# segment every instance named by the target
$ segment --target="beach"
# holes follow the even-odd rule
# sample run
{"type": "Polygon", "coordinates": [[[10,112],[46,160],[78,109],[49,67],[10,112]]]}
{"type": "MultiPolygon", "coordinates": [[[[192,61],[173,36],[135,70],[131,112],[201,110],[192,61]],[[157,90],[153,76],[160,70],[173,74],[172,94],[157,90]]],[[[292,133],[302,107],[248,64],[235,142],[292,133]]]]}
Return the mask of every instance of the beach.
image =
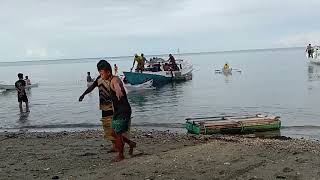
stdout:
{"type": "Polygon", "coordinates": [[[104,139],[100,130],[90,130],[74,132],[28,132],[24,131],[14,132],[0,132],[1,151],[0,174],[1,179],[231,179],[306,179],[311,180],[320,178],[320,149],[319,142],[301,139],[293,139],[280,136],[271,138],[257,138],[253,135],[231,136],[218,135],[208,136],[203,136],[167,131],[132,129],[131,138],[138,143],[133,157],[129,157],[126,150],[126,159],[116,163],[111,161],[117,154],[108,152],[111,143],[104,139]]]}

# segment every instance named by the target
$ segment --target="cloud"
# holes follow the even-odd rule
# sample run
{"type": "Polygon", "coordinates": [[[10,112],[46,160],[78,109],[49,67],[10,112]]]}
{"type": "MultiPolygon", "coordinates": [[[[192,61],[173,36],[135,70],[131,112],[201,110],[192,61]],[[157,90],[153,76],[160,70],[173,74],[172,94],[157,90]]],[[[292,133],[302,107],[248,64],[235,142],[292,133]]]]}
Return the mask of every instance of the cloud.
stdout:
{"type": "Polygon", "coordinates": [[[318,8],[320,4],[319,0],[302,1],[298,0],[258,0],[227,0],[223,1],[213,0],[181,0],[177,1],[165,0],[130,0],[114,1],[110,0],[89,2],[85,0],[54,1],[32,0],[25,1],[11,0],[1,0],[0,13],[0,59],[8,59],[67,58],[90,57],[112,56],[132,54],[136,51],[142,51],[146,54],[166,53],[172,49],[180,48],[183,52],[224,50],[256,48],[269,48],[275,46],[289,46],[303,44],[312,37],[319,37],[316,31],[320,29],[318,8]]]}
{"type": "Polygon", "coordinates": [[[48,56],[47,49],[45,48],[33,48],[31,49],[26,49],[26,55],[27,57],[36,58],[47,58],[48,56]]]}
{"type": "Polygon", "coordinates": [[[304,46],[311,43],[313,45],[320,45],[320,31],[316,32],[314,32],[300,33],[288,35],[280,39],[276,44],[277,44],[280,46],[292,47],[297,47],[304,46]]]}

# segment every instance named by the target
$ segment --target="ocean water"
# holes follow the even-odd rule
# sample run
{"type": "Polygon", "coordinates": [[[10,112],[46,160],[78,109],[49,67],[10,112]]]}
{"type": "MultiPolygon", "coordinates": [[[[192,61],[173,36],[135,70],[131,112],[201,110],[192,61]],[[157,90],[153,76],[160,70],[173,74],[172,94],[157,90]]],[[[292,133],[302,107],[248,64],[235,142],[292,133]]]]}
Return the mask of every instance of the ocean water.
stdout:
{"type": "MultiPolygon", "coordinates": [[[[307,60],[303,49],[299,48],[283,49],[227,52],[219,53],[205,53],[181,55],[177,57],[190,61],[194,66],[193,79],[188,82],[168,84],[157,89],[132,92],[128,95],[133,111],[133,117],[132,121],[135,126],[160,128],[164,129],[173,128],[181,128],[186,118],[191,117],[212,116],[224,114],[252,114],[261,113],[280,116],[282,121],[281,135],[320,139],[320,110],[320,66],[311,64],[307,60]],[[223,74],[215,73],[215,69],[220,69],[226,61],[234,68],[241,69],[241,73],[237,72],[227,76],[223,74]]],[[[78,102],[78,98],[86,88],[86,72],[90,71],[95,78],[98,74],[96,64],[100,58],[87,59],[65,60],[53,61],[31,62],[0,63],[0,81],[12,84],[16,81],[16,73],[21,72],[29,76],[32,82],[39,82],[39,87],[33,88],[28,92],[31,112],[22,116],[19,112],[16,91],[5,91],[0,93],[0,131],[10,130],[29,129],[39,131],[49,131],[72,130],[87,128],[100,128],[100,119],[101,113],[98,108],[98,89],[86,96],[83,102],[78,102]]],[[[131,69],[132,61],[131,57],[109,59],[112,64],[117,64],[120,72],[131,69]]]]}

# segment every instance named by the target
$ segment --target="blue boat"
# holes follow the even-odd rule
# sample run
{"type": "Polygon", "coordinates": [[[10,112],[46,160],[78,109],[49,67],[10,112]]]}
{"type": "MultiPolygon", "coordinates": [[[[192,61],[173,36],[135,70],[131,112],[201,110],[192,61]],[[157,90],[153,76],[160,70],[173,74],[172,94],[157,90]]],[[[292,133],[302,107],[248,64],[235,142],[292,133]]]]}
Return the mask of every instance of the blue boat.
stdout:
{"type": "Polygon", "coordinates": [[[183,67],[178,71],[162,71],[154,72],[150,71],[138,72],[134,72],[126,71],[128,72],[123,72],[125,77],[126,77],[127,82],[133,85],[141,84],[148,81],[152,79],[153,81],[153,86],[159,86],[175,81],[183,81],[192,79],[192,72],[193,68],[192,65],[191,65],[181,60],[177,62],[181,62],[181,66],[179,67],[183,67]]]}
{"type": "Polygon", "coordinates": [[[167,83],[172,82],[172,78],[157,74],[142,73],[134,72],[123,72],[126,79],[130,84],[135,85],[141,84],[150,80],[153,80],[153,86],[159,86],[167,83]]]}

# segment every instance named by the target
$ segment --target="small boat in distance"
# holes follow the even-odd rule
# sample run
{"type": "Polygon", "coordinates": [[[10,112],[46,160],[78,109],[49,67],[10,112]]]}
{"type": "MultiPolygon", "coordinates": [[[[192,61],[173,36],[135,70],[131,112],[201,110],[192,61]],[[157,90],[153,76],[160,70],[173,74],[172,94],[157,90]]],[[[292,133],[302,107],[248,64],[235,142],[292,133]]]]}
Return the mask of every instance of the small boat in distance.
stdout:
{"type": "MultiPolygon", "coordinates": [[[[0,89],[11,90],[15,90],[15,88],[16,90],[15,85],[12,85],[0,84],[0,89]]],[[[27,90],[29,88],[38,87],[38,83],[33,83],[35,84],[27,85],[26,86],[27,90]]]]}

